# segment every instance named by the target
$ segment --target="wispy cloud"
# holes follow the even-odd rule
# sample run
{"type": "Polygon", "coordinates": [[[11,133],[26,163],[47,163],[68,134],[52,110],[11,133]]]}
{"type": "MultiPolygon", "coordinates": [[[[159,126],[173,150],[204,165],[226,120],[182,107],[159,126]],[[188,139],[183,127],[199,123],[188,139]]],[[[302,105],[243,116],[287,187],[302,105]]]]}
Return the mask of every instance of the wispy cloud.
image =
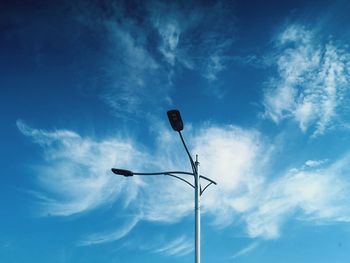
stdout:
{"type": "Polygon", "coordinates": [[[152,7],[150,19],[159,34],[161,40],[158,48],[169,65],[173,66],[177,64],[196,71],[210,82],[217,80],[217,75],[225,69],[225,65],[227,61],[225,54],[233,42],[235,36],[234,32],[235,28],[234,19],[227,20],[227,16],[232,18],[232,6],[219,1],[214,4],[209,4],[197,6],[192,3],[182,3],[181,5],[174,3],[170,4],[172,5],[159,3],[152,7]]]}
{"type": "Polygon", "coordinates": [[[114,114],[121,118],[129,115],[127,114],[142,115],[144,106],[155,105],[154,97],[157,97],[157,103],[162,103],[167,104],[170,100],[168,94],[171,84],[169,81],[169,71],[158,58],[159,54],[155,52],[153,47],[156,43],[157,39],[147,16],[147,5],[152,4],[149,2],[142,2],[138,3],[138,8],[131,11],[130,2],[123,2],[107,1],[102,5],[98,3],[82,1],[69,2],[73,17],[85,30],[86,28],[95,34],[96,39],[99,39],[98,46],[99,52],[96,58],[96,80],[98,82],[94,90],[106,104],[112,108],[114,114]],[[142,20],[138,19],[142,16],[142,20]]]}
{"type": "MultiPolygon", "coordinates": [[[[225,56],[234,38],[234,19],[232,19],[232,8],[229,4],[220,2],[203,4],[188,1],[167,3],[160,1],[146,1],[138,3],[138,8],[129,8],[129,3],[108,1],[103,5],[78,1],[69,4],[73,19],[85,29],[87,28],[93,32],[99,40],[100,50],[99,54],[96,58],[96,91],[104,102],[111,107],[116,115],[125,117],[129,114],[141,115],[144,107],[157,104],[168,105],[172,102],[171,93],[174,77],[185,68],[195,71],[210,82],[216,81],[219,73],[225,69],[226,61],[225,56]]],[[[209,87],[216,93],[216,89],[209,87]]]]}
{"type": "Polygon", "coordinates": [[[166,60],[170,65],[174,66],[176,61],[177,55],[177,50],[181,33],[181,29],[179,25],[179,20],[178,22],[179,17],[174,16],[170,18],[168,13],[166,22],[158,16],[158,17],[153,19],[154,26],[156,27],[161,38],[161,42],[159,46],[159,50],[166,60]]]}
{"type": "Polygon", "coordinates": [[[278,36],[275,41],[276,47],[276,52],[275,57],[278,76],[269,82],[269,86],[265,91],[264,105],[265,107],[265,115],[277,123],[284,119],[292,119],[297,122],[300,128],[304,132],[310,130],[313,136],[321,135],[337,121],[339,117],[337,113],[340,107],[344,105],[346,95],[350,81],[349,63],[350,55],[345,44],[338,41],[325,40],[318,36],[316,30],[311,30],[298,24],[293,24],[286,27],[278,36]]]}
{"type": "Polygon", "coordinates": [[[253,238],[258,237],[269,239],[277,238],[281,235],[280,228],[287,220],[294,219],[318,222],[350,222],[350,210],[347,206],[350,192],[350,183],[346,176],[349,170],[348,163],[349,155],[334,162],[306,161],[307,165],[303,165],[287,171],[270,179],[271,173],[270,161],[274,158],[274,146],[267,143],[261,135],[255,131],[248,131],[232,126],[219,128],[215,127],[204,129],[195,138],[195,152],[201,152],[202,167],[206,174],[218,181],[217,189],[209,190],[203,198],[203,211],[212,215],[219,226],[235,223],[239,217],[246,224],[248,235],[253,238]]]}
{"type": "Polygon", "coordinates": [[[98,233],[92,234],[86,237],[78,243],[78,246],[87,246],[99,244],[116,241],[124,237],[136,226],[139,221],[140,217],[138,216],[134,216],[130,219],[128,219],[126,224],[120,228],[116,230],[100,233],[98,233]]]}
{"type": "Polygon", "coordinates": [[[244,130],[235,126],[224,126],[222,127],[208,127],[202,130],[194,139],[195,144],[194,151],[200,153],[201,169],[205,170],[205,175],[209,176],[218,182],[218,189],[213,189],[208,191],[203,199],[203,210],[215,215],[215,222],[220,225],[230,224],[235,220],[237,213],[243,213],[249,210],[254,202],[253,198],[254,194],[265,181],[263,171],[271,151],[271,147],[266,143],[261,135],[255,131],[244,130]]]}
{"type": "Polygon", "coordinates": [[[130,165],[134,157],[138,155],[141,159],[146,155],[138,150],[135,146],[126,139],[118,140],[95,141],[89,138],[83,138],[75,132],[64,130],[49,131],[34,129],[23,122],[19,120],[16,125],[20,131],[42,147],[44,151],[45,164],[36,169],[38,183],[45,192],[40,199],[41,209],[41,214],[46,215],[67,216],[78,213],[84,212],[115,200],[122,191],[129,198],[134,198],[141,181],[137,180],[131,185],[111,175],[109,169],[115,165],[126,166],[130,165]],[[121,151],[124,153],[117,156],[117,151],[121,151]]]}
{"type": "MultiPolygon", "coordinates": [[[[349,171],[348,165],[350,156],[346,156],[338,161],[324,163],[308,160],[305,165],[287,171],[270,179],[269,161],[274,157],[274,147],[257,131],[244,129],[231,125],[222,126],[212,125],[204,125],[195,132],[188,128],[187,134],[193,153],[200,153],[201,171],[218,182],[217,186],[208,189],[202,199],[203,212],[211,217],[217,226],[223,227],[240,222],[245,222],[248,236],[270,239],[279,237],[281,227],[285,221],[295,218],[299,220],[311,220],[315,222],[350,222],[350,211],[348,207],[350,192],[349,182],[345,176],[349,171]]],[[[84,138],[74,132],[65,130],[49,131],[34,129],[19,120],[17,126],[21,132],[43,147],[45,162],[37,171],[37,181],[47,197],[41,200],[41,213],[59,216],[66,216],[91,210],[104,204],[116,201],[120,195],[125,196],[124,202],[138,211],[138,216],[133,222],[118,230],[91,236],[86,239],[84,244],[94,244],[113,241],[124,236],[141,220],[167,222],[176,222],[193,212],[193,194],[189,186],[180,181],[165,177],[134,177],[130,184],[123,178],[113,176],[107,171],[113,166],[134,168],[148,171],[152,168],[158,170],[185,169],[186,160],[182,150],[166,129],[158,130],[157,146],[152,155],[139,151],[141,147],[129,139],[95,141],[89,138],[84,138]]],[[[175,248],[164,248],[164,251],[176,251],[175,248]]],[[[178,251],[187,251],[184,247],[178,251]]]]}
{"type": "MultiPolygon", "coordinates": [[[[102,97],[106,103],[114,109],[118,113],[122,112],[127,113],[133,113],[136,111],[140,111],[143,105],[148,105],[152,104],[155,95],[161,101],[167,101],[169,86],[167,72],[156,60],[153,54],[149,52],[144,41],[140,41],[134,34],[138,34],[138,37],[146,38],[146,33],[137,27],[133,26],[132,21],[122,23],[111,20],[104,22],[105,27],[109,33],[109,63],[105,69],[107,80],[107,85],[103,92],[102,97]]],[[[126,22],[131,19],[126,18],[126,22]]]]}
{"type": "MultiPolygon", "coordinates": [[[[193,153],[200,153],[199,159],[201,163],[200,171],[203,169],[203,174],[212,178],[219,183],[216,189],[207,189],[202,201],[203,212],[212,215],[216,224],[222,226],[232,224],[237,214],[251,209],[254,196],[253,194],[265,180],[261,172],[266,164],[271,148],[257,131],[247,131],[235,126],[221,126],[205,125],[195,134],[189,131],[188,135],[191,149],[193,153]]],[[[151,182],[157,190],[149,192],[143,201],[143,212],[145,219],[152,221],[175,222],[192,213],[193,207],[193,194],[189,186],[179,181],[168,178],[156,178],[151,182]],[[159,195],[163,197],[159,201],[159,195]],[[178,195],[179,191],[183,194],[178,195]]],[[[163,164],[162,170],[168,167],[183,167],[188,161],[178,143],[174,143],[173,136],[168,136],[169,131],[161,130],[158,138],[159,155],[153,157],[163,164]]]]}
{"type": "Polygon", "coordinates": [[[349,202],[350,185],[345,176],[349,169],[347,163],[350,157],[347,156],[322,169],[311,168],[307,169],[292,169],[277,179],[268,183],[261,192],[260,200],[255,203],[255,208],[251,211],[243,216],[247,222],[248,232],[251,237],[277,238],[280,234],[280,228],[286,220],[292,217],[301,220],[311,220],[317,222],[350,222],[350,210],[346,204],[349,202]]]}
{"type": "MultiPolygon", "coordinates": [[[[140,152],[135,143],[124,139],[95,141],[89,138],[84,138],[74,132],[65,130],[49,131],[34,129],[19,120],[17,126],[21,132],[43,147],[46,163],[38,169],[38,183],[50,198],[42,199],[43,213],[62,216],[66,216],[76,213],[87,211],[105,203],[114,201],[122,192],[132,204],[135,196],[144,195],[136,205],[142,213],[141,219],[152,221],[174,222],[191,213],[193,207],[192,192],[189,186],[171,178],[160,177],[154,178],[147,178],[147,184],[139,177],[135,177],[132,184],[127,184],[125,180],[110,175],[108,171],[110,167],[116,166],[123,167],[133,167],[137,170],[147,166],[165,170],[176,168],[185,169],[184,165],[187,161],[179,144],[175,143],[167,130],[160,129],[158,137],[158,148],[152,156],[140,152]],[[135,168],[134,159],[140,160],[135,168]],[[184,193],[179,197],[178,192],[184,193]],[[141,186],[143,191],[138,191],[141,186]],[[167,208],[172,207],[171,211],[167,208]]],[[[233,126],[224,127],[205,127],[199,134],[190,136],[193,143],[194,152],[200,152],[206,176],[212,176],[220,185],[220,191],[208,191],[203,204],[205,211],[212,213],[221,224],[232,220],[235,210],[242,211],[246,210],[248,202],[244,197],[244,193],[250,192],[262,182],[262,178],[254,175],[254,162],[263,160],[262,153],[266,156],[266,151],[262,151],[258,133],[246,131],[233,126]],[[211,163],[217,163],[216,167],[210,166],[211,163]]]]}
{"type": "Polygon", "coordinates": [[[305,162],[305,166],[308,167],[317,167],[325,163],[326,162],[328,161],[326,160],[308,160],[305,162]]]}
{"type": "Polygon", "coordinates": [[[161,246],[154,250],[155,253],[166,254],[164,255],[173,256],[183,256],[188,254],[193,251],[194,248],[192,240],[184,236],[181,236],[177,238],[162,246],[161,246]]]}
{"type": "Polygon", "coordinates": [[[243,256],[255,250],[259,245],[259,243],[257,242],[253,242],[255,243],[252,243],[246,247],[245,247],[233,255],[232,258],[235,259],[239,257],[243,256]]]}

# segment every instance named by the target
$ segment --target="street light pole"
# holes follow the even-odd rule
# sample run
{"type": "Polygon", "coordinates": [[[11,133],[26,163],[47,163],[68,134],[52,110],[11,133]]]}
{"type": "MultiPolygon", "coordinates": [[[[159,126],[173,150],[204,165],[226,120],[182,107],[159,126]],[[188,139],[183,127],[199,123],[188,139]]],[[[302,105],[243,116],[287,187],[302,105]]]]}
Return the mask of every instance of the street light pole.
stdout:
{"type": "Polygon", "coordinates": [[[195,263],[200,263],[200,204],[200,200],[201,196],[208,187],[212,184],[216,185],[216,182],[209,178],[199,174],[199,166],[198,155],[196,155],[196,160],[194,162],[181,133],[181,130],[183,130],[183,124],[179,110],[171,110],[167,112],[170,123],[173,129],[179,133],[180,138],[188,156],[192,169],[192,173],[188,172],[180,171],[176,171],[154,172],[153,173],[133,172],[129,170],[114,168],[111,169],[113,173],[127,177],[137,175],[141,175],[145,176],[150,175],[164,175],[173,177],[182,181],[194,188],[195,216],[195,253],[195,263]],[[193,184],[180,176],[185,175],[190,175],[194,177],[194,184],[193,184]],[[202,190],[201,184],[201,179],[207,180],[207,184],[202,190]]]}
{"type": "Polygon", "coordinates": [[[201,231],[200,224],[200,199],[201,193],[200,184],[199,169],[198,155],[196,155],[195,168],[195,192],[195,241],[195,263],[200,263],[200,229],[201,231]]]}

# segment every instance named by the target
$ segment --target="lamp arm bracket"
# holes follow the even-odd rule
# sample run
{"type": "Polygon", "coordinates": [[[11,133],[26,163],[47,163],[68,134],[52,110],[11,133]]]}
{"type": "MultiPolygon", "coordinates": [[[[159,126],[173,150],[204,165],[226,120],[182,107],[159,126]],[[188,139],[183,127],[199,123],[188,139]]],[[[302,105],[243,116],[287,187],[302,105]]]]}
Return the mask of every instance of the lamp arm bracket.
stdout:
{"type": "Polygon", "coordinates": [[[189,172],[179,171],[164,171],[162,172],[152,172],[148,173],[140,172],[133,172],[134,175],[166,175],[170,173],[173,174],[180,174],[191,175],[193,176],[194,174],[189,172]]]}
{"type": "Polygon", "coordinates": [[[159,172],[145,173],[135,172],[132,174],[137,175],[147,175],[145,176],[152,175],[165,175],[173,177],[178,179],[188,184],[192,187],[195,188],[191,183],[179,176],[178,176],[174,174],[179,174],[190,175],[194,176],[194,174],[192,173],[180,171],[166,171],[164,172],[159,172]]]}
{"type": "Polygon", "coordinates": [[[200,178],[202,178],[206,180],[215,185],[217,185],[217,183],[213,180],[205,176],[201,175],[200,174],[200,178]]]}
{"type": "Polygon", "coordinates": [[[200,195],[201,196],[208,187],[212,184],[213,184],[213,182],[209,182],[204,188],[203,191],[201,188],[200,195]]]}
{"type": "Polygon", "coordinates": [[[166,173],[165,175],[173,177],[178,179],[186,183],[192,187],[195,188],[195,186],[191,184],[191,183],[184,179],[180,177],[170,173],[166,173]]]}

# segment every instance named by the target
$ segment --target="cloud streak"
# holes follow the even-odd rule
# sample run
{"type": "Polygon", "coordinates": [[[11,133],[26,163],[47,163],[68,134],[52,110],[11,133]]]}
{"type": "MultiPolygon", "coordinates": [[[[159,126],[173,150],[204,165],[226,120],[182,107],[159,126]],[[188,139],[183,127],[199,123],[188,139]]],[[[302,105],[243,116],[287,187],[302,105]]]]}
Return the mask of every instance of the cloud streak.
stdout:
{"type": "Polygon", "coordinates": [[[259,200],[256,204],[255,209],[244,215],[248,228],[248,232],[251,237],[263,237],[268,239],[280,237],[280,228],[288,218],[293,217],[302,220],[320,222],[350,222],[350,210],[346,205],[349,201],[349,182],[345,176],[349,170],[348,163],[349,155],[324,168],[320,169],[310,168],[292,169],[277,179],[268,183],[262,192],[259,200]]]}
{"type": "Polygon", "coordinates": [[[160,247],[153,251],[156,253],[164,254],[170,256],[183,256],[188,254],[192,252],[194,248],[193,243],[192,241],[184,236],[180,236],[167,244],[160,247]]]}
{"type": "Polygon", "coordinates": [[[78,246],[87,246],[101,244],[116,241],[124,237],[129,234],[130,231],[136,226],[139,221],[140,217],[139,216],[135,216],[126,222],[129,222],[122,227],[116,230],[114,230],[110,232],[96,233],[88,236],[82,240],[78,243],[78,246]]]}
{"type": "Polygon", "coordinates": [[[234,33],[235,27],[233,19],[227,21],[227,17],[232,17],[232,13],[229,13],[230,6],[221,2],[198,6],[188,3],[184,4],[181,8],[178,4],[166,5],[159,2],[152,8],[150,20],[158,32],[161,40],[159,49],[168,63],[173,66],[177,63],[191,69],[198,71],[206,79],[213,81],[217,79],[217,74],[224,70],[226,61],[224,54],[228,49],[234,40],[234,33]],[[192,38],[195,34],[196,38],[192,38]],[[200,29],[205,28],[205,30],[200,29]]]}
{"type": "Polygon", "coordinates": [[[46,162],[36,170],[37,174],[37,182],[48,196],[44,198],[39,198],[41,206],[40,214],[44,215],[67,216],[87,211],[114,201],[122,191],[126,198],[134,198],[141,181],[135,180],[134,184],[129,184],[111,175],[109,170],[115,163],[124,166],[131,165],[132,159],[137,156],[142,158],[146,155],[140,152],[135,146],[126,140],[107,140],[102,142],[98,142],[88,138],[83,138],[75,132],[64,130],[49,131],[34,129],[30,127],[22,121],[18,119],[17,126],[21,132],[43,148],[44,152],[43,156],[46,162]],[[117,156],[116,151],[121,151],[124,153],[117,156]]]}
{"type": "Polygon", "coordinates": [[[285,119],[291,119],[298,123],[299,127],[303,132],[310,131],[313,136],[321,135],[339,121],[338,111],[341,106],[345,103],[345,99],[349,90],[350,76],[349,68],[350,54],[347,50],[346,46],[339,42],[335,41],[325,41],[318,37],[316,30],[311,30],[296,24],[292,24],[287,26],[278,36],[275,41],[276,49],[275,59],[278,76],[269,82],[269,86],[265,91],[264,103],[265,109],[265,115],[277,123],[285,119]]]}
{"type": "MultiPolygon", "coordinates": [[[[233,41],[234,24],[231,19],[228,23],[226,18],[232,15],[223,3],[201,5],[184,2],[180,4],[176,2],[164,4],[160,1],[148,1],[139,5],[139,11],[144,15],[141,22],[136,15],[129,12],[126,4],[111,8],[111,15],[94,14],[99,19],[100,31],[104,33],[105,45],[105,62],[102,71],[104,88],[101,97],[120,117],[126,115],[121,113],[133,114],[142,112],[144,106],[154,105],[156,96],[157,103],[172,104],[171,91],[174,85],[174,78],[184,69],[195,71],[201,76],[210,82],[217,81],[218,74],[224,70],[226,64],[225,55],[233,41]]],[[[210,87],[209,91],[219,94],[216,90],[210,87]]],[[[90,27],[96,27],[95,23],[90,23],[90,27]]],[[[90,20],[87,16],[83,21],[90,20]]]]}
{"type": "Polygon", "coordinates": [[[243,256],[255,250],[259,245],[259,243],[257,242],[255,242],[242,249],[233,255],[232,258],[235,259],[239,257],[243,256]]]}

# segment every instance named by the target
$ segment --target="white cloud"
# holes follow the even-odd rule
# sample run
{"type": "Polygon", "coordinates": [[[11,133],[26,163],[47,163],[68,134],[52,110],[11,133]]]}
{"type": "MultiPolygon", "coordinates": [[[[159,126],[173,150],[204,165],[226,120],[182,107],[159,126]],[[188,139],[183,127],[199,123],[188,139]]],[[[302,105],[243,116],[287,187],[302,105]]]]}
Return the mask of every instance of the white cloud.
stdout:
{"type": "Polygon", "coordinates": [[[87,246],[105,243],[115,241],[120,239],[124,237],[136,226],[139,221],[140,217],[139,216],[135,216],[132,218],[127,220],[128,223],[116,230],[110,231],[111,232],[98,233],[90,235],[85,238],[78,243],[78,246],[87,246]]]}
{"type": "Polygon", "coordinates": [[[259,243],[257,242],[253,242],[255,243],[252,243],[246,247],[242,249],[236,253],[232,256],[233,259],[243,256],[251,252],[256,249],[259,245],[259,243]]]}
{"type": "Polygon", "coordinates": [[[349,169],[346,164],[349,160],[349,156],[344,158],[323,169],[311,170],[296,169],[288,172],[284,175],[266,185],[256,205],[255,209],[244,215],[248,228],[248,232],[251,237],[277,238],[280,234],[280,228],[287,219],[291,217],[296,217],[301,220],[310,220],[318,222],[350,222],[350,210],[347,205],[349,201],[350,186],[348,181],[344,176],[349,169]]]}
{"type": "Polygon", "coordinates": [[[167,71],[157,62],[152,53],[147,50],[147,42],[142,38],[146,38],[146,33],[139,28],[134,26],[132,22],[118,23],[112,20],[108,20],[103,23],[109,34],[109,45],[108,50],[109,56],[108,60],[110,64],[106,66],[106,80],[102,83],[107,83],[102,96],[105,102],[110,106],[118,113],[132,113],[136,111],[140,111],[144,105],[151,105],[154,101],[154,96],[157,96],[163,102],[167,101],[169,85],[167,71]]]}
{"type": "Polygon", "coordinates": [[[192,240],[184,236],[180,236],[172,241],[155,249],[154,252],[157,253],[164,254],[170,256],[183,256],[188,254],[192,252],[194,248],[192,240]]]}
{"type": "Polygon", "coordinates": [[[213,81],[217,79],[217,74],[223,70],[225,68],[223,64],[223,58],[217,54],[212,54],[214,55],[210,56],[207,67],[207,71],[205,75],[205,77],[209,80],[213,81]]]}
{"type": "MultiPolygon", "coordinates": [[[[217,186],[208,188],[202,197],[202,212],[214,220],[215,225],[222,227],[245,222],[249,236],[269,239],[279,237],[282,224],[291,218],[321,222],[350,222],[350,211],[348,207],[350,192],[349,181],[344,177],[348,170],[349,156],[327,165],[317,161],[308,160],[301,168],[291,169],[284,174],[269,179],[269,163],[273,155],[273,147],[256,131],[245,130],[232,125],[223,126],[205,125],[193,131],[189,126],[185,135],[189,138],[191,153],[199,153],[200,172],[218,182],[217,186]]],[[[118,197],[125,197],[124,202],[137,211],[138,216],[133,223],[110,233],[97,234],[87,237],[84,244],[91,244],[107,242],[123,237],[134,227],[139,220],[156,221],[174,223],[193,213],[193,189],[179,180],[164,176],[123,178],[112,175],[108,170],[114,166],[124,168],[133,167],[135,171],[166,170],[189,170],[188,161],[180,143],[174,139],[174,134],[167,130],[160,128],[157,138],[157,147],[150,155],[140,151],[135,142],[123,138],[98,141],[82,137],[74,132],[65,130],[47,131],[31,128],[19,120],[17,126],[21,132],[43,147],[46,161],[37,171],[37,181],[45,194],[44,198],[40,198],[41,194],[35,194],[41,201],[41,212],[45,215],[67,216],[91,210],[104,204],[116,201],[118,197]]]]}
{"type": "Polygon", "coordinates": [[[201,170],[203,170],[203,174],[217,181],[218,185],[207,191],[203,197],[203,211],[211,213],[214,217],[217,224],[223,225],[232,223],[238,213],[243,213],[251,208],[254,198],[253,194],[260,186],[264,180],[262,171],[268,159],[270,150],[268,145],[264,143],[261,135],[256,132],[244,130],[234,126],[225,126],[221,127],[208,127],[202,130],[194,139],[195,146],[193,151],[200,153],[201,170]]]}
{"type": "MultiPolygon", "coordinates": [[[[189,126],[188,134],[192,154],[199,153],[200,169],[202,174],[215,180],[219,185],[207,189],[202,200],[203,212],[212,215],[217,225],[224,226],[231,224],[237,214],[247,211],[252,207],[254,200],[254,193],[264,181],[261,171],[266,164],[271,149],[262,139],[259,133],[252,131],[247,131],[234,126],[204,126],[195,135],[189,126]]],[[[155,190],[149,191],[142,204],[145,219],[153,221],[175,222],[193,213],[193,190],[187,185],[180,181],[169,178],[154,178],[152,184],[155,190]],[[162,196],[161,201],[158,196],[162,196]]],[[[174,140],[174,135],[170,135],[168,131],[161,130],[158,141],[159,155],[154,156],[162,165],[161,169],[174,168],[175,170],[190,169],[189,163],[180,143],[174,140]]],[[[206,181],[202,181],[203,187],[206,185],[206,181]]],[[[191,181],[194,179],[188,176],[187,179],[191,181]]]]}
{"type": "Polygon", "coordinates": [[[305,162],[305,166],[310,167],[317,167],[325,163],[326,162],[328,161],[326,160],[308,160],[305,162]]]}
{"type": "MultiPolygon", "coordinates": [[[[133,205],[137,205],[142,214],[142,219],[153,221],[175,222],[192,213],[193,207],[193,193],[191,188],[182,182],[168,177],[152,177],[146,178],[134,177],[132,182],[111,175],[108,171],[112,166],[127,167],[143,170],[148,166],[161,170],[176,169],[188,169],[186,157],[180,143],[174,141],[168,130],[160,130],[158,138],[158,147],[152,156],[140,152],[133,142],[124,139],[116,140],[93,141],[89,138],[83,138],[75,132],[62,130],[50,132],[31,128],[19,120],[17,125],[21,132],[43,147],[47,163],[38,170],[38,183],[48,195],[49,199],[42,199],[43,214],[66,216],[77,213],[87,211],[105,203],[115,201],[119,194],[125,195],[133,205]],[[133,203],[133,198],[141,194],[141,202],[133,203]],[[139,160],[137,164],[132,161],[139,160]],[[138,190],[141,186],[143,191],[138,190]]],[[[199,152],[205,174],[218,182],[220,188],[213,191],[208,189],[203,200],[204,211],[213,214],[220,224],[226,223],[233,219],[235,211],[245,211],[250,204],[249,198],[245,197],[245,193],[251,193],[263,179],[254,172],[262,166],[257,163],[265,158],[261,155],[267,156],[266,151],[262,151],[258,134],[254,132],[248,132],[233,126],[215,127],[206,127],[197,134],[190,136],[193,143],[194,152],[199,152]],[[222,221],[225,215],[228,220],[222,221]]]]}
{"type": "Polygon", "coordinates": [[[277,51],[275,57],[278,73],[278,77],[270,81],[269,88],[265,90],[264,104],[265,108],[265,115],[269,117],[277,123],[284,119],[292,119],[297,122],[300,128],[304,132],[310,130],[314,136],[322,134],[337,121],[337,110],[344,105],[344,98],[349,89],[348,87],[350,82],[349,61],[350,55],[346,50],[346,46],[338,42],[332,41],[325,42],[318,38],[315,32],[298,25],[290,25],[279,35],[275,43],[277,51]]]}
{"type": "Polygon", "coordinates": [[[176,50],[178,45],[180,34],[180,29],[176,21],[171,21],[164,25],[160,24],[157,24],[156,27],[158,28],[162,43],[159,48],[159,49],[169,64],[174,65],[176,60],[176,50]]]}
{"type": "MultiPolygon", "coordinates": [[[[138,3],[138,8],[132,11],[128,10],[128,3],[111,1],[107,1],[104,8],[95,3],[88,3],[80,1],[68,4],[75,22],[82,25],[82,31],[91,31],[92,43],[95,50],[95,38],[99,48],[96,56],[96,74],[88,84],[87,90],[97,92],[105,103],[112,108],[114,114],[123,117],[133,114],[143,116],[146,106],[172,103],[171,92],[176,74],[182,73],[183,67],[196,71],[211,82],[217,79],[218,74],[225,69],[226,62],[225,57],[233,38],[233,20],[231,10],[232,6],[226,7],[223,2],[202,4],[187,2],[181,4],[176,2],[168,3],[157,1],[145,1],[138,3]]],[[[219,94],[216,87],[214,89],[215,94],[219,94]]]]}
{"type": "Polygon", "coordinates": [[[154,105],[155,101],[153,97],[157,97],[157,102],[168,103],[170,99],[168,93],[171,84],[169,80],[169,71],[158,58],[160,56],[153,50],[154,42],[154,36],[147,15],[147,6],[151,3],[138,3],[138,9],[131,12],[128,11],[128,3],[124,3],[119,1],[107,1],[103,7],[97,3],[82,1],[75,1],[69,4],[69,9],[72,10],[72,16],[82,26],[84,30],[89,29],[93,42],[93,50],[98,44],[98,50],[94,58],[96,62],[94,66],[96,73],[93,79],[95,83],[90,83],[86,90],[91,91],[91,86],[94,86],[95,91],[106,104],[112,108],[114,114],[123,117],[136,113],[142,116],[144,106],[154,105]],[[139,10],[143,14],[136,14],[139,10]]]}
{"type": "Polygon", "coordinates": [[[44,149],[44,157],[47,163],[36,169],[38,183],[48,196],[44,198],[39,198],[41,206],[41,214],[46,215],[66,216],[90,210],[104,204],[114,201],[122,191],[126,198],[134,198],[141,181],[137,179],[131,184],[114,176],[111,176],[110,168],[117,164],[120,166],[128,166],[132,164],[133,158],[145,158],[145,154],[140,152],[129,140],[115,140],[95,141],[89,138],[83,138],[75,132],[65,130],[49,131],[34,129],[19,120],[16,125],[22,133],[30,138],[44,149]]]}
{"type": "Polygon", "coordinates": [[[270,239],[279,237],[281,233],[281,227],[285,221],[295,218],[302,220],[310,220],[316,222],[350,222],[350,209],[346,206],[349,202],[350,186],[345,176],[349,169],[347,165],[349,156],[325,166],[325,161],[307,161],[305,166],[291,170],[272,180],[268,180],[270,171],[269,163],[274,156],[273,151],[274,147],[266,142],[258,132],[244,130],[234,126],[225,126],[223,127],[207,127],[199,132],[192,140],[194,141],[194,152],[200,152],[201,169],[205,174],[218,182],[218,186],[212,188],[206,192],[202,199],[203,211],[211,215],[219,226],[225,226],[241,220],[246,223],[248,235],[253,238],[259,237],[270,239]]]}
{"type": "Polygon", "coordinates": [[[164,4],[158,3],[150,9],[151,15],[150,19],[159,34],[161,41],[158,48],[165,59],[172,67],[177,64],[199,72],[202,76],[210,81],[217,80],[217,75],[225,69],[226,60],[224,54],[232,43],[234,38],[233,31],[233,20],[226,21],[227,16],[232,16],[225,4],[219,3],[199,6],[189,3],[182,6],[175,4],[164,4]]]}

